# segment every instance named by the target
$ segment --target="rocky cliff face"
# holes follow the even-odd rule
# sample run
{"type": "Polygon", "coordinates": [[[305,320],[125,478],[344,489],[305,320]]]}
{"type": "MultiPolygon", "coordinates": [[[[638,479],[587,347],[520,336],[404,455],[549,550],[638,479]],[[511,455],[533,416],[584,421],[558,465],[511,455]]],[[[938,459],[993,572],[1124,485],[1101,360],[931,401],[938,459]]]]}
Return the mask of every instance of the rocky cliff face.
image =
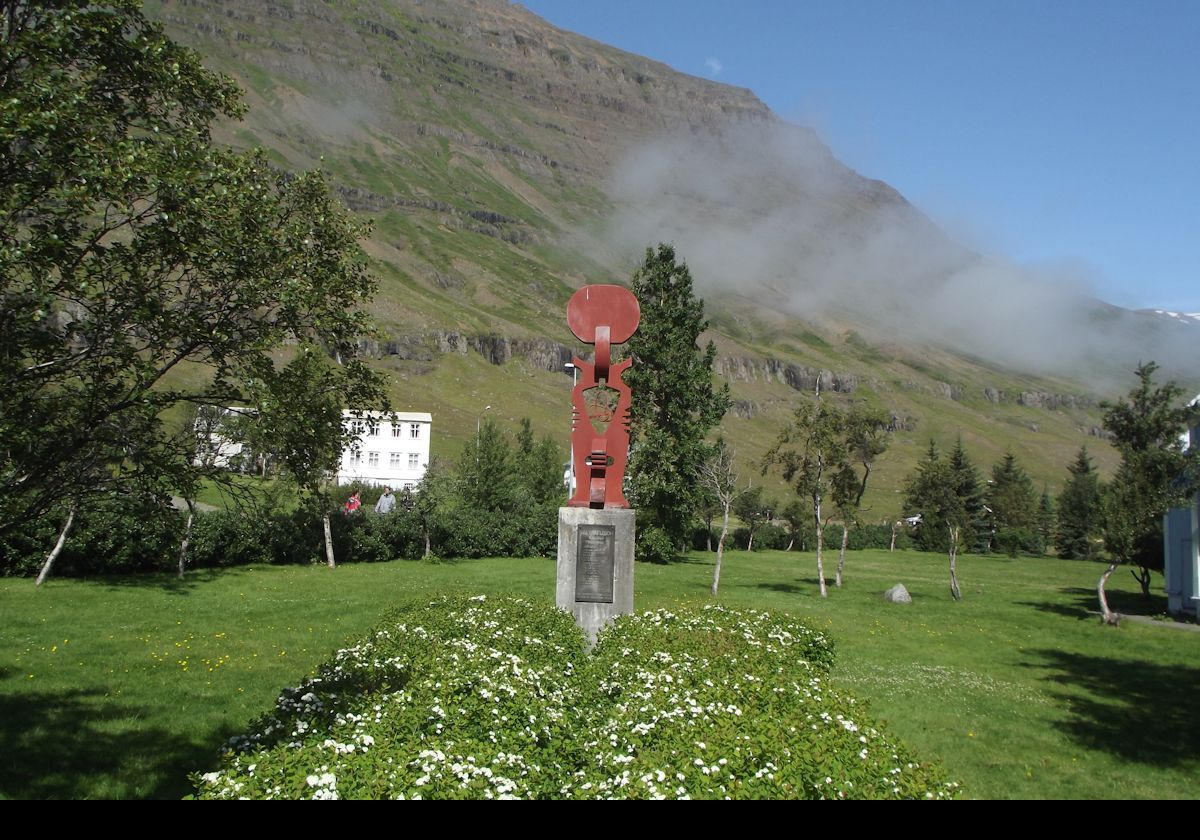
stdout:
{"type": "Polygon", "coordinates": [[[857,385],[857,378],[848,374],[839,374],[826,370],[820,370],[771,358],[727,357],[717,357],[714,363],[714,371],[731,382],[759,382],[784,384],[798,391],[815,392],[818,388],[825,392],[852,393],[857,385]]]}
{"type": "MultiPolygon", "coordinates": [[[[518,359],[536,369],[559,372],[576,349],[553,340],[563,336],[563,307],[572,290],[586,282],[612,282],[629,276],[629,257],[595,232],[623,207],[609,176],[632,149],[672,131],[699,135],[733,123],[775,127],[781,124],[751,92],[679,73],[660,64],[557,29],[507,0],[146,0],[147,11],[165,22],[172,36],[202,52],[213,66],[236,77],[247,90],[248,119],[223,129],[219,138],[237,145],[265,145],[275,165],[288,169],[325,168],[346,206],[375,223],[365,247],[382,285],[373,310],[383,337],[363,343],[369,355],[406,360],[406,377],[432,370],[444,354],[473,354],[494,365],[518,359]]],[[[969,361],[915,345],[878,353],[876,335],[853,319],[833,330],[780,313],[781,294],[752,294],[737,288],[744,309],[721,320],[717,303],[709,307],[720,349],[716,372],[734,386],[734,416],[756,423],[776,422],[780,408],[801,391],[894,401],[893,430],[932,434],[942,412],[976,426],[974,413],[1004,413],[1006,406],[1088,411],[1092,403],[969,361]],[[834,337],[844,328],[857,329],[861,346],[850,346],[834,337]],[[764,396],[763,384],[778,388],[779,399],[764,396]]],[[[785,132],[824,173],[819,189],[800,190],[811,235],[788,253],[821,252],[852,229],[869,229],[881,214],[913,222],[905,230],[932,237],[931,225],[888,185],[859,176],[840,163],[810,130],[790,125],[785,132]]],[[[676,197],[704,217],[760,220],[760,199],[791,207],[803,177],[797,176],[746,189],[743,203],[714,203],[684,184],[676,197]]],[[[520,400],[559,400],[561,393],[520,396],[520,400]]],[[[655,237],[658,227],[636,229],[638,236],[655,237]]]]}

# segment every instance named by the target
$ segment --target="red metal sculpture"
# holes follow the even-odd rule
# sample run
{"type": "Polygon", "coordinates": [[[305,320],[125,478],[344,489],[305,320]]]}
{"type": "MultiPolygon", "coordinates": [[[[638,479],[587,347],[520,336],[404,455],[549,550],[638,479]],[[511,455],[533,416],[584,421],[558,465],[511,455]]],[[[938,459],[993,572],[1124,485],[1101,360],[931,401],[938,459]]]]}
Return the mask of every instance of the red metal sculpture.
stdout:
{"type": "Polygon", "coordinates": [[[632,364],[630,359],[611,364],[611,348],[628,340],[638,328],[641,308],[630,290],[614,285],[590,285],[579,289],[567,304],[568,325],[579,340],[596,346],[594,363],[590,364],[578,358],[572,360],[581,375],[572,393],[572,454],[577,482],[575,493],[567,504],[573,507],[609,508],[629,508],[622,486],[628,455],[631,392],[621,375],[632,364]]]}

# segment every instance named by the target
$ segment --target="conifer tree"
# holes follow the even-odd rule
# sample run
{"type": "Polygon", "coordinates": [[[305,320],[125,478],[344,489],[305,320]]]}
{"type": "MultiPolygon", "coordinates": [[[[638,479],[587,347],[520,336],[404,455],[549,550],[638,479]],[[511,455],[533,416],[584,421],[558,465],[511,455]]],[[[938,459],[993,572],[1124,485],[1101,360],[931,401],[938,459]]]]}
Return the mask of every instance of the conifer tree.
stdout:
{"type": "Polygon", "coordinates": [[[1081,447],[1074,463],[1068,466],[1070,477],[1058,498],[1057,527],[1055,533],[1055,542],[1058,555],[1063,558],[1091,560],[1097,552],[1096,539],[1101,535],[1101,492],[1099,479],[1085,447],[1081,447]]]}
{"type": "Polygon", "coordinates": [[[1035,549],[1038,501],[1032,480],[1020,465],[1012,452],[1007,452],[1002,461],[993,467],[991,483],[987,495],[997,545],[1014,557],[1021,550],[1030,551],[1035,549]]]}
{"type": "Polygon", "coordinates": [[[1102,497],[1105,545],[1113,559],[1098,583],[1097,591],[1104,623],[1116,625],[1120,617],[1108,607],[1105,586],[1116,566],[1122,563],[1137,565],[1141,573],[1135,576],[1148,596],[1151,569],[1161,568],[1163,550],[1162,517],[1168,510],[1193,494],[1200,483],[1200,452],[1195,447],[1187,448],[1180,435],[1196,420],[1197,406],[1180,404],[1182,390],[1172,381],[1158,387],[1152,379],[1158,366],[1152,362],[1137,367],[1138,384],[1125,399],[1112,403],[1103,403],[1103,424],[1121,455],[1121,465],[1102,497]]]}
{"type": "Polygon", "coordinates": [[[947,480],[947,471],[938,451],[935,442],[931,440],[925,456],[907,480],[904,504],[904,514],[906,518],[921,517],[913,529],[914,544],[922,551],[940,551],[944,544],[943,533],[944,525],[937,499],[942,492],[938,485],[947,480]]]}
{"type": "Polygon", "coordinates": [[[969,552],[982,553],[990,549],[992,537],[992,529],[986,514],[984,502],[985,497],[979,473],[966,451],[960,435],[949,459],[949,469],[955,495],[961,500],[963,513],[961,543],[969,552]]]}
{"type": "Polygon", "coordinates": [[[720,421],[730,404],[727,384],[715,389],[712,370],[716,349],[709,341],[702,350],[697,343],[706,327],[702,300],[694,296],[692,278],[685,263],[677,262],[673,247],[661,243],[656,249],[647,249],[644,261],[634,275],[630,286],[641,307],[641,325],[627,346],[634,363],[624,377],[632,392],[628,497],[638,512],[639,552],[642,559],[665,560],[671,551],[684,549],[689,526],[700,503],[700,470],[714,450],[704,439],[720,421]]]}
{"type": "Polygon", "coordinates": [[[948,554],[951,595],[956,600],[961,600],[962,596],[957,577],[956,561],[959,550],[964,546],[964,534],[971,519],[963,496],[959,495],[957,484],[958,477],[951,461],[943,461],[938,454],[935,443],[931,441],[927,454],[909,480],[906,492],[905,511],[908,516],[921,515],[921,521],[915,530],[914,539],[923,550],[946,550],[948,554]]]}
{"type": "Polygon", "coordinates": [[[1052,498],[1045,485],[1039,501],[1037,517],[1038,554],[1044,556],[1048,551],[1053,539],[1056,520],[1056,514],[1052,498]]]}

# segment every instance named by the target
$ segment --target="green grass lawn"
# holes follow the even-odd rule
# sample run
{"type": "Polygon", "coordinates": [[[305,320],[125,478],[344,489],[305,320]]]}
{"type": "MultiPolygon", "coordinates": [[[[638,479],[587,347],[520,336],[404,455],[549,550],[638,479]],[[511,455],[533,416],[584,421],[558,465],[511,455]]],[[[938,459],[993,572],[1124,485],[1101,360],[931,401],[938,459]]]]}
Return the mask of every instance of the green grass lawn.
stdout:
{"type": "MultiPolygon", "coordinates": [[[[1167,626],[1102,627],[1092,614],[1099,565],[1043,559],[959,558],[965,601],[950,600],[944,558],[909,552],[851,552],[844,587],[822,602],[816,591],[814,555],[776,552],[727,554],[720,602],[792,612],[831,632],[839,647],[835,675],[923,757],[940,759],[973,797],[1187,798],[1197,795],[1200,735],[1188,712],[1200,687],[1200,634],[1167,626]],[[912,606],[885,605],[880,593],[902,580],[916,599],[912,606]]],[[[85,581],[52,580],[37,592],[31,580],[0,580],[0,796],[9,798],[178,797],[188,793],[187,772],[211,769],[223,741],[271,706],[280,688],[296,682],[343,642],[369,629],[389,605],[451,591],[521,594],[551,603],[555,564],[545,559],[500,559],[438,564],[402,562],[339,567],[251,567],[193,574],[184,583],[167,576],[85,581]]],[[[711,556],[697,553],[686,563],[636,568],[638,608],[709,601],[711,556]]],[[[1115,608],[1152,614],[1166,607],[1162,597],[1144,605],[1130,576],[1114,575],[1115,608]]]]}

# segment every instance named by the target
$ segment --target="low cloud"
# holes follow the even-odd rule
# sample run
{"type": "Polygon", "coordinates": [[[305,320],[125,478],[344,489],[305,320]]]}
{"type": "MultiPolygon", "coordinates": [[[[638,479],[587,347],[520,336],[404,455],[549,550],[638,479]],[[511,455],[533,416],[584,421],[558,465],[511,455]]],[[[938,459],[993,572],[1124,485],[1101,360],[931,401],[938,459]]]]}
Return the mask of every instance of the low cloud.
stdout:
{"type": "Polygon", "coordinates": [[[723,69],[723,64],[718,58],[710,57],[705,59],[704,63],[709,72],[710,76],[716,77],[720,75],[723,69]]]}
{"type": "Polygon", "coordinates": [[[701,292],[741,294],[768,308],[784,310],[817,326],[851,324],[879,340],[933,343],[995,363],[1029,372],[1121,380],[1139,360],[1157,359],[1169,370],[1182,370],[1200,347],[1200,331],[1166,324],[1160,329],[1146,316],[1110,307],[1092,297],[1085,271],[1071,268],[1030,268],[1000,257],[980,255],[955,242],[886,184],[863,178],[839,163],[811,130],[772,121],[741,123],[720,131],[699,130],[664,136],[633,151],[613,170],[609,187],[618,209],[607,228],[608,244],[631,256],[657,241],[673,242],[680,257],[687,260],[701,292]]]}

